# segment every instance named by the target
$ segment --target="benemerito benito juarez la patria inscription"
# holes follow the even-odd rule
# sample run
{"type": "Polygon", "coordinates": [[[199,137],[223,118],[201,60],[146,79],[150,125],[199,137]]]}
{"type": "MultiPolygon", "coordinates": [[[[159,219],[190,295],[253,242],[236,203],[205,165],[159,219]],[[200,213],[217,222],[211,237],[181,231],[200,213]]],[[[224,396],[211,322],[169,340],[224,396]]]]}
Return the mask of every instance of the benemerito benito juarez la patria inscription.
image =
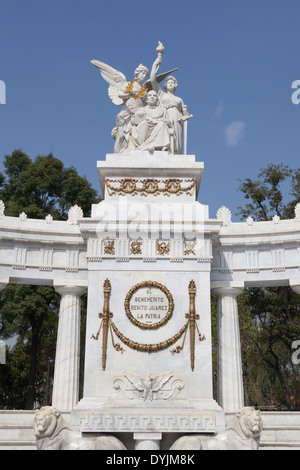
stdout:
{"type": "Polygon", "coordinates": [[[125,312],[130,321],[135,325],[143,329],[155,329],[165,324],[171,317],[173,313],[174,305],[173,297],[167,288],[163,285],[155,281],[143,281],[130,289],[125,298],[125,312]]]}

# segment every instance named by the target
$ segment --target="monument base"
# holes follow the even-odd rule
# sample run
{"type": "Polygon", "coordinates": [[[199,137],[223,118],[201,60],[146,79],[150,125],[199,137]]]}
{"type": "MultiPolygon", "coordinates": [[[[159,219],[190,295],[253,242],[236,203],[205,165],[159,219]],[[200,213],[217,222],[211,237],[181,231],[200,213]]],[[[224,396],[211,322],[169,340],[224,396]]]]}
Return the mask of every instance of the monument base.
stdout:
{"type": "Polygon", "coordinates": [[[215,434],[225,428],[224,412],[213,398],[212,373],[210,282],[212,233],[213,229],[208,214],[208,207],[197,202],[204,166],[203,162],[196,162],[195,155],[175,155],[162,151],[134,151],[127,155],[107,155],[106,160],[97,162],[100,183],[104,199],[101,203],[92,207],[92,217],[86,224],[84,220],[80,223],[80,229],[88,244],[88,303],[86,333],[85,372],[83,398],[73,410],[71,418],[73,428],[85,435],[111,434],[139,449],[159,444],[161,449],[165,438],[170,445],[171,435],[204,434],[215,434]]]}
{"type": "Polygon", "coordinates": [[[225,427],[225,413],[214,400],[174,400],[171,408],[160,401],[143,401],[142,404],[135,401],[126,400],[122,401],[108,400],[104,403],[97,398],[82,399],[71,413],[71,427],[81,432],[83,436],[94,436],[106,434],[117,436],[126,447],[138,450],[154,449],[167,450],[173,442],[182,435],[195,434],[205,434],[214,435],[222,431],[225,427]],[[154,448],[153,441],[157,441],[154,448]],[[142,445],[140,441],[145,441],[142,445]]]}

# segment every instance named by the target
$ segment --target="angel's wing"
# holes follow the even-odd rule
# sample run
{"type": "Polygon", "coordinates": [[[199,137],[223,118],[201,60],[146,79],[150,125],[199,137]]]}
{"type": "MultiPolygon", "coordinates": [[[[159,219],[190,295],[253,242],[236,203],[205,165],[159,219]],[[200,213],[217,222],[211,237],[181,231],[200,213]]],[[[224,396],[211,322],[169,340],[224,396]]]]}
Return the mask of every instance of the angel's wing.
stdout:
{"type": "Polygon", "coordinates": [[[104,80],[109,84],[108,93],[110,97],[114,104],[119,105],[124,104],[124,99],[120,98],[118,94],[121,87],[126,83],[126,79],[125,75],[121,72],[106,64],[100,61],[96,60],[92,60],[91,63],[96,66],[99,70],[104,80]]]}
{"type": "Polygon", "coordinates": [[[170,371],[170,372],[158,375],[153,379],[152,390],[153,391],[159,391],[173,376],[173,371],[170,371]]]}
{"type": "Polygon", "coordinates": [[[145,391],[145,384],[143,379],[139,376],[125,372],[124,375],[130,383],[134,386],[136,390],[141,391],[145,391]]]}
{"type": "MultiPolygon", "coordinates": [[[[156,80],[158,84],[159,83],[162,81],[169,75],[175,71],[178,70],[178,67],[167,72],[165,72],[156,76],[156,80]]],[[[146,81],[145,84],[147,88],[147,92],[148,91],[152,90],[152,87],[150,79],[146,81]]]]}

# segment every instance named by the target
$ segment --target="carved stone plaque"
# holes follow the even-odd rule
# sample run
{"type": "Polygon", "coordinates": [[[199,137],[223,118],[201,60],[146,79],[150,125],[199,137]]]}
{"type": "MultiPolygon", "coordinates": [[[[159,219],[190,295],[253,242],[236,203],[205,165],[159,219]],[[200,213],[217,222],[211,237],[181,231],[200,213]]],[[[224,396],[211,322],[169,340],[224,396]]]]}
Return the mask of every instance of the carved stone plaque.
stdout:
{"type": "Polygon", "coordinates": [[[174,306],[173,297],[166,287],[155,281],[144,281],[132,287],[126,296],[125,301],[125,312],[130,321],[135,325],[143,329],[155,329],[165,324],[172,317],[174,306]]]}

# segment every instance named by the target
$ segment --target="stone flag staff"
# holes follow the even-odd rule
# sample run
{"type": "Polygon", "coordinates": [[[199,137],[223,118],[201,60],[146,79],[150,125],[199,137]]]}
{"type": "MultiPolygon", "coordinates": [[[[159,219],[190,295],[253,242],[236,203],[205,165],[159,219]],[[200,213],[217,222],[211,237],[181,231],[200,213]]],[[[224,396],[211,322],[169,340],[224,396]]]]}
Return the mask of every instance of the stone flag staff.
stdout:
{"type": "Polygon", "coordinates": [[[182,135],[182,130],[184,122],[184,153],[187,153],[187,120],[194,116],[188,114],[187,108],[180,97],[175,96],[175,91],[178,85],[177,80],[171,75],[176,69],[157,75],[158,69],[162,61],[162,56],[164,52],[164,47],[160,41],[156,49],[158,56],[152,66],[150,79],[143,83],[149,74],[148,68],[141,63],[134,72],[134,79],[128,83],[124,74],[110,66],[98,60],[90,61],[97,67],[105,81],[109,84],[108,94],[114,104],[122,107],[116,118],[116,126],[112,131],[112,136],[115,141],[114,153],[127,153],[135,149],[152,151],[159,150],[166,150],[172,153],[183,154],[182,135]],[[147,94],[153,90],[156,92],[158,97],[154,107],[160,110],[158,118],[153,116],[148,112],[151,96],[147,94]],[[158,84],[166,78],[163,92],[158,84]]]}

